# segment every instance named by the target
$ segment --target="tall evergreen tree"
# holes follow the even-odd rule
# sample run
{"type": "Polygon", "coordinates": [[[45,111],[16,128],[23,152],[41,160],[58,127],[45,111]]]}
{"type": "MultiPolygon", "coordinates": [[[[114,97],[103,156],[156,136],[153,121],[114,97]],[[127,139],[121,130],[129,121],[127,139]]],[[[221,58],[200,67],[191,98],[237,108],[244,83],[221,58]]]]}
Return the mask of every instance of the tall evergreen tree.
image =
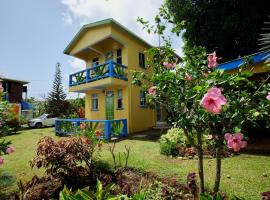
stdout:
{"type": "Polygon", "coordinates": [[[48,94],[46,110],[48,113],[53,114],[57,116],[64,116],[67,111],[69,106],[69,102],[67,101],[66,100],[66,96],[67,96],[63,89],[61,71],[61,66],[59,62],[57,63],[56,64],[56,68],[54,78],[52,91],[48,94]]]}

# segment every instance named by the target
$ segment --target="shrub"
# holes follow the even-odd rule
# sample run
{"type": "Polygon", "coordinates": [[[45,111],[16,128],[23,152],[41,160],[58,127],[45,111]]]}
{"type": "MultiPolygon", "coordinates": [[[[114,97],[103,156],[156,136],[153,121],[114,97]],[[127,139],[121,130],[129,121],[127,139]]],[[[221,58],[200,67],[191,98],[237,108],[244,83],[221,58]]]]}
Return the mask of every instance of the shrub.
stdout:
{"type": "Polygon", "coordinates": [[[173,128],[169,130],[168,130],[166,134],[161,136],[160,141],[160,150],[161,154],[166,155],[177,155],[178,153],[178,149],[181,147],[186,147],[187,145],[187,141],[182,130],[178,128],[173,128]]]}
{"type": "Polygon", "coordinates": [[[50,137],[44,137],[38,142],[37,147],[37,155],[30,163],[31,167],[35,167],[39,168],[43,167],[46,169],[46,173],[54,177],[61,178],[77,175],[83,167],[82,163],[84,162],[88,166],[89,170],[91,169],[92,159],[93,154],[90,154],[92,148],[96,148],[91,146],[91,141],[83,138],[75,137],[70,137],[66,138],[56,141],[50,137]]]}

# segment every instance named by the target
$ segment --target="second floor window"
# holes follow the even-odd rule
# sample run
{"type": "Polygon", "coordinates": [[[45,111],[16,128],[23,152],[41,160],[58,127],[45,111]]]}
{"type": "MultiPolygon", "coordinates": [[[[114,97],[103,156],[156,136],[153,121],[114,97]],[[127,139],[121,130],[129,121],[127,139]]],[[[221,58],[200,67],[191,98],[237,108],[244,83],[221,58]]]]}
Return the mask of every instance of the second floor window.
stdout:
{"type": "Polygon", "coordinates": [[[121,89],[119,90],[118,90],[117,105],[118,110],[119,109],[123,109],[123,93],[121,89]]]}
{"type": "Polygon", "coordinates": [[[92,60],[92,65],[93,67],[99,65],[99,58],[97,57],[92,60]]]}
{"type": "Polygon", "coordinates": [[[146,105],[146,92],[144,91],[140,91],[140,107],[145,107],[146,105]]]}
{"type": "Polygon", "coordinates": [[[145,54],[140,52],[139,53],[139,67],[144,68],[145,68],[145,54]]]}
{"type": "Polygon", "coordinates": [[[92,94],[91,98],[92,104],[92,110],[98,110],[98,95],[96,94],[92,94]]]}
{"type": "Polygon", "coordinates": [[[120,64],[122,64],[122,49],[120,48],[116,50],[116,62],[120,64]]]}

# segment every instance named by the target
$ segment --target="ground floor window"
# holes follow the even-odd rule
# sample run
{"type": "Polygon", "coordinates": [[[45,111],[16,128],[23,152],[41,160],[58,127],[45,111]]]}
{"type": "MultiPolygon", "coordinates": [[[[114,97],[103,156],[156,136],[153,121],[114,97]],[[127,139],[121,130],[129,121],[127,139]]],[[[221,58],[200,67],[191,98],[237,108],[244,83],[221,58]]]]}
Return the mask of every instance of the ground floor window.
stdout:
{"type": "Polygon", "coordinates": [[[146,105],[146,92],[144,91],[140,91],[140,107],[145,107],[146,105]]]}
{"type": "Polygon", "coordinates": [[[92,94],[91,98],[92,104],[92,110],[98,110],[98,95],[96,94],[92,94]]]}
{"type": "Polygon", "coordinates": [[[121,89],[119,90],[118,90],[117,105],[117,109],[123,109],[123,93],[121,89]]]}

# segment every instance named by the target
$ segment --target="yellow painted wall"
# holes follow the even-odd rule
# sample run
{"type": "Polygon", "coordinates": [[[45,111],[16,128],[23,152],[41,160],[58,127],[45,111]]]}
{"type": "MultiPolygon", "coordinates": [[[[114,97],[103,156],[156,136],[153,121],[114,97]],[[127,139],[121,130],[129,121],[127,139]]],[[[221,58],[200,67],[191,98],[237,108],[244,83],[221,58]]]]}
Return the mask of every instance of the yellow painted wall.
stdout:
{"type": "Polygon", "coordinates": [[[80,39],[73,47],[70,53],[70,55],[73,55],[87,47],[96,43],[103,40],[105,38],[110,36],[111,32],[111,30],[109,26],[105,25],[101,26],[98,26],[94,28],[89,29],[80,39]]]}
{"type": "MultiPolygon", "coordinates": [[[[255,65],[248,68],[247,70],[251,70],[254,74],[261,73],[269,72],[269,69],[266,68],[266,64],[263,62],[259,62],[261,63],[256,63],[255,65]]],[[[228,72],[232,74],[237,72],[239,69],[238,67],[238,69],[234,69],[229,71],[228,72]]]]}
{"type": "MultiPolygon", "coordinates": [[[[131,120],[130,129],[131,132],[136,132],[146,130],[152,128],[156,123],[156,113],[154,109],[146,108],[141,108],[140,105],[140,88],[131,86],[132,77],[130,72],[129,77],[129,84],[130,92],[129,97],[130,95],[129,106],[129,119],[131,120]]],[[[144,52],[148,48],[150,48],[143,43],[142,43],[135,40],[129,35],[117,29],[112,28],[112,34],[114,38],[120,38],[125,41],[127,50],[128,52],[128,66],[129,70],[143,71],[147,74],[151,73],[151,70],[146,70],[139,67],[139,52],[144,52]]]]}
{"type": "Polygon", "coordinates": [[[86,93],[85,99],[86,103],[86,117],[87,119],[98,120],[102,120],[106,119],[106,112],[105,107],[106,109],[105,102],[105,97],[106,91],[114,91],[114,109],[115,107],[114,114],[114,118],[117,119],[128,119],[128,87],[118,87],[110,86],[112,87],[107,87],[105,91],[101,90],[92,90],[86,93]],[[117,109],[118,90],[122,88],[123,98],[123,109],[117,109]],[[94,111],[90,108],[92,108],[92,103],[91,98],[92,100],[92,94],[97,94],[98,96],[98,111],[94,111]]]}
{"type": "MultiPolygon", "coordinates": [[[[101,120],[105,119],[105,91],[114,91],[114,103],[115,109],[114,114],[115,119],[127,118],[128,124],[128,129],[129,133],[141,131],[149,129],[156,125],[156,113],[154,109],[140,107],[140,88],[134,87],[131,84],[132,79],[131,70],[141,70],[147,73],[151,73],[151,71],[143,69],[139,67],[139,52],[144,52],[149,46],[135,39],[126,33],[116,29],[110,25],[93,28],[86,32],[72,49],[71,54],[72,55],[99,40],[106,39],[108,35],[122,44],[122,63],[128,67],[128,71],[129,73],[127,86],[120,86],[115,84],[111,85],[105,85],[103,89],[99,90],[90,89],[86,94],[85,98],[86,102],[86,118],[96,120],[101,120]],[[91,111],[91,94],[94,93],[98,94],[99,107],[98,111],[91,111]],[[119,88],[123,88],[123,110],[117,110],[117,91],[119,88]]],[[[116,47],[114,50],[108,42],[108,47],[101,42],[99,47],[97,42],[95,46],[105,52],[108,51],[113,50],[115,58],[116,54],[116,47]]],[[[89,54],[84,58],[86,62],[86,67],[92,66],[92,59],[98,56],[94,52],[93,54],[89,54]]],[[[94,82],[69,88],[72,91],[83,91],[86,87],[94,84],[94,82]]],[[[104,55],[99,55],[99,62],[104,64],[105,60],[104,55]]]]}

